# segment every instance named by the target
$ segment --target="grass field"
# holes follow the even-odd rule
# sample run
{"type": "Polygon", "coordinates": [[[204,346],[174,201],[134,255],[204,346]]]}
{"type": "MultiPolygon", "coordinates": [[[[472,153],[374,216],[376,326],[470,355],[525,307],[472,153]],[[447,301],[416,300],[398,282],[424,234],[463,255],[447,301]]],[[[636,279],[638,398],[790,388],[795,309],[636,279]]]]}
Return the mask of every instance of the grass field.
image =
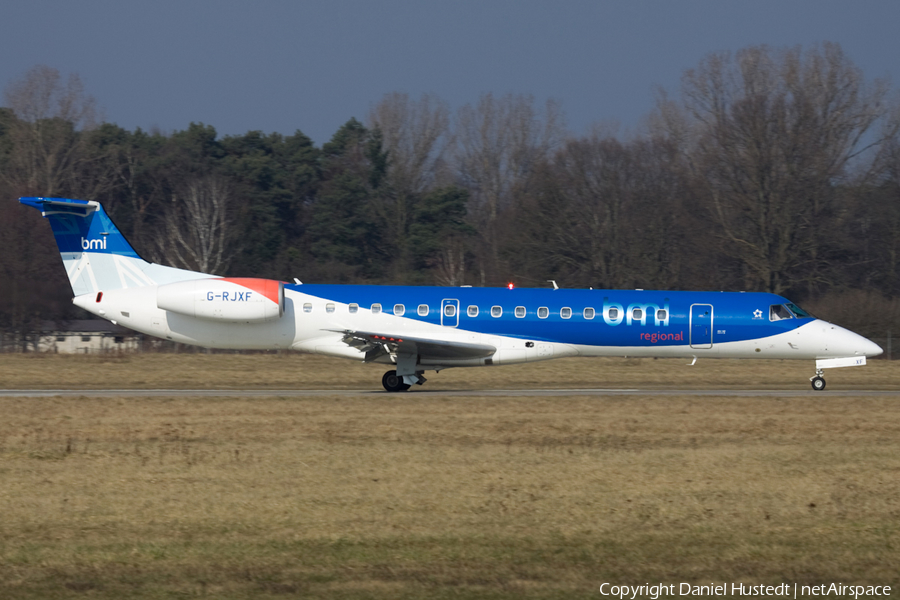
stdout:
{"type": "MultiPolygon", "coordinates": [[[[600,598],[600,584],[747,582],[854,583],[900,587],[900,406],[896,397],[817,396],[795,397],[638,396],[634,397],[479,397],[477,389],[540,387],[808,388],[810,364],[782,362],[699,362],[610,359],[559,361],[519,367],[449,371],[431,377],[426,387],[472,390],[472,396],[451,398],[423,394],[321,395],[299,398],[0,398],[0,598],[316,598],[600,598]]],[[[251,355],[148,355],[116,358],[0,356],[0,387],[289,387],[377,389],[382,369],[311,357],[251,355]]],[[[829,389],[896,387],[900,372],[891,362],[874,361],[864,368],[829,371],[829,389]]]]}
{"type": "MultiPolygon", "coordinates": [[[[117,389],[124,388],[229,389],[238,388],[269,389],[358,389],[381,390],[381,377],[388,366],[293,353],[273,354],[148,354],[55,355],[51,354],[0,354],[0,389],[117,389]]],[[[438,373],[426,372],[429,381],[424,389],[446,389],[611,388],[620,387],[663,388],[762,389],[811,390],[808,379],[815,374],[814,361],[760,360],[700,360],[692,367],[687,359],[624,359],[570,358],[528,364],[486,368],[449,369],[438,373]]],[[[866,367],[830,369],[825,372],[829,390],[876,389],[897,389],[900,385],[900,363],[873,359],[866,367]]]]}

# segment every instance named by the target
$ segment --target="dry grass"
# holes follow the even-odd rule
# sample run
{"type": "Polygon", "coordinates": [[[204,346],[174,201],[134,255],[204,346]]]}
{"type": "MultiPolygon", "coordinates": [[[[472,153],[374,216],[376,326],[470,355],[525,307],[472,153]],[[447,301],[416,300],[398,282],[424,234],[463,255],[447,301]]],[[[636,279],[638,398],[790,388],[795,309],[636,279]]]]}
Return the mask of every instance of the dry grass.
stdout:
{"type": "MultiPolygon", "coordinates": [[[[598,598],[600,583],[693,582],[815,583],[832,582],[900,585],[896,567],[900,560],[900,407],[894,397],[729,398],[683,397],[445,398],[425,395],[323,396],[300,398],[0,398],[0,598],[167,598],[171,597],[268,598],[291,596],[334,598],[598,598]]],[[[210,381],[227,385],[279,376],[271,385],[327,387],[328,374],[307,375],[302,367],[344,366],[314,358],[183,356],[176,362],[164,356],[102,364],[94,359],[0,360],[4,377],[24,366],[32,371],[20,384],[57,386],[72,373],[100,373],[108,387],[133,385],[137,363],[155,373],[169,372],[175,386],[210,381]],[[283,373],[266,362],[295,368],[283,373]]],[[[661,384],[670,378],[689,386],[699,381],[679,374],[689,368],[666,361],[597,361],[615,385],[661,384]]],[[[534,367],[514,371],[503,385],[553,385],[560,376],[573,386],[588,380],[581,361],[560,361],[542,382],[534,367]]],[[[795,384],[795,364],[771,363],[765,372],[781,385],[795,384]]],[[[351,366],[346,384],[371,386],[381,370],[351,366]]],[[[708,370],[709,381],[739,382],[726,368],[724,374],[708,370]]],[[[889,381],[890,365],[874,363],[870,372],[889,381]]],[[[476,373],[504,373],[504,369],[448,372],[433,379],[476,373]]],[[[479,384],[461,376],[440,386],[479,384]]]]}
{"type": "MultiPolygon", "coordinates": [[[[381,389],[380,380],[387,365],[367,365],[353,361],[293,353],[271,354],[150,354],[115,355],[0,354],[0,388],[13,389],[130,389],[135,388],[222,389],[243,388],[266,389],[381,389]]],[[[645,387],[650,388],[777,389],[810,390],[808,380],[814,373],[814,361],[758,360],[700,360],[692,368],[685,359],[574,358],[502,367],[450,369],[438,373],[428,372],[427,389],[472,389],[583,388],[645,387]]],[[[900,361],[873,360],[865,367],[826,370],[829,390],[852,389],[896,389],[900,383],[900,361]]]]}

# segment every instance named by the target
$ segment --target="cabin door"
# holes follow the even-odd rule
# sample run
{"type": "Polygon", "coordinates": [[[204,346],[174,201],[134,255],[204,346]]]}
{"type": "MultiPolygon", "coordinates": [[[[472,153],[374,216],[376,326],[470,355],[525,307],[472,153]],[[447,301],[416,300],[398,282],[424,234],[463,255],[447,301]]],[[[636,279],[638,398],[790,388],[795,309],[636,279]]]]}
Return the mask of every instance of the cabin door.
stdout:
{"type": "Polygon", "coordinates": [[[709,304],[695,304],[691,306],[690,321],[690,347],[697,348],[703,349],[712,347],[713,306],[709,304]]]}

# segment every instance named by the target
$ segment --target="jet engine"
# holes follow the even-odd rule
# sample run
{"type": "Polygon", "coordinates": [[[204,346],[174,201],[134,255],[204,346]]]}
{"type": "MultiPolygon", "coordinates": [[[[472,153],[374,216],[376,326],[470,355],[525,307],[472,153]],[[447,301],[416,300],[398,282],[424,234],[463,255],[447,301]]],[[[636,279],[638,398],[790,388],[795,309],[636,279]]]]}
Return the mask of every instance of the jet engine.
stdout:
{"type": "Polygon", "coordinates": [[[205,319],[248,323],[272,321],[281,317],[284,312],[284,285],[281,281],[253,278],[210,278],[178,282],[162,285],[157,288],[157,308],[187,316],[205,319]]]}

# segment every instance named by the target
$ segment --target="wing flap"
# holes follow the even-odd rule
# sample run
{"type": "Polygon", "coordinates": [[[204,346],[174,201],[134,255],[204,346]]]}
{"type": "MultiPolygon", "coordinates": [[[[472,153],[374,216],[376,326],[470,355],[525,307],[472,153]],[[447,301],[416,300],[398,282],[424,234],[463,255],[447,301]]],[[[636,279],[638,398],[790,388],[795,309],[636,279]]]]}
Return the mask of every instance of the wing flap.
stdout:
{"type": "Polygon", "coordinates": [[[392,354],[417,354],[420,358],[435,359],[473,359],[489,357],[496,353],[496,348],[490,345],[408,336],[393,335],[386,333],[344,330],[336,332],[343,334],[342,341],[350,346],[358,349],[362,352],[380,354],[380,349],[392,354]]]}

